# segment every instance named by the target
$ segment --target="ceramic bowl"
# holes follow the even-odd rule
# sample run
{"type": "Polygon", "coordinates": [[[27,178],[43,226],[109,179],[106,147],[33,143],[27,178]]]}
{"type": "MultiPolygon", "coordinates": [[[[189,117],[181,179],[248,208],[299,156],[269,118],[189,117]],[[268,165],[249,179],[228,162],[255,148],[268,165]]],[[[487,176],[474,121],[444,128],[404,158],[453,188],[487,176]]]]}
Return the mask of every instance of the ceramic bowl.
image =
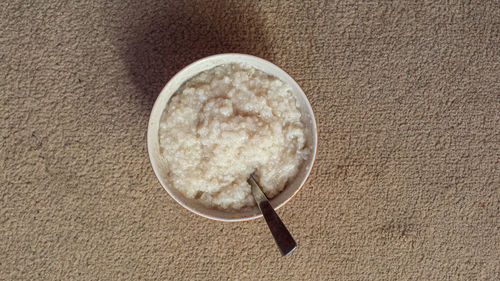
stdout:
{"type": "Polygon", "coordinates": [[[254,56],[239,54],[220,54],[201,59],[192,63],[180,71],[168,82],[159,95],[153,107],[150,117],[147,134],[148,152],[153,169],[162,186],[176,202],[191,212],[206,218],[222,221],[242,221],[254,219],[262,216],[257,206],[244,208],[239,210],[220,210],[207,207],[196,200],[187,198],[180,192],[173,187],[166,184],[167,166],[160,152],[158,131],[162,114],[173,94],[190,78],[202,72],[223,64],[236,63],[244,63],[280,79],[289,85],[298,102],[302,116],[302,121],[305,126],[306,145],[310,152],[305,160],[301,165],[295,178],[289,181],[282,192],[270,200],[272,206],[276,209],[280,208],[292,199],[305,183],[311,171],[315,159],[317,148],[317,127],[312,109],[306,95],[296,82],[282,69],[268,61],[254,56]]]}

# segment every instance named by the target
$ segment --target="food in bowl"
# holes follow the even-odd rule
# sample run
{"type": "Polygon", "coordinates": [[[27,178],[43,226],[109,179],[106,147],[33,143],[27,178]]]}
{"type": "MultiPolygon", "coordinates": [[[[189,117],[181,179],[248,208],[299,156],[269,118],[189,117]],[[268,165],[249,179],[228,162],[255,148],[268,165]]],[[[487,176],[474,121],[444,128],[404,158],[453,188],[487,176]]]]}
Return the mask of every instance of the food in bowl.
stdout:
{"type": "Polygon", "coordinates": [[[223,209],[238,209],[255,204],[247,180],[248,176],[255,170],[264,192],[269,199],[281,192],[289,180],[293,179],[308,152],[305,145],[304,126],[301,121],[301,113],[295,97],[289,85],[277,78],[245,64],[233,63],[217,66],[194,76],[184,83],[171,98],[161,117],[158,135],[161,153],[168,169],[167,183],[177,189],[188,198],[195,198],[207,206],[223,209]]]}

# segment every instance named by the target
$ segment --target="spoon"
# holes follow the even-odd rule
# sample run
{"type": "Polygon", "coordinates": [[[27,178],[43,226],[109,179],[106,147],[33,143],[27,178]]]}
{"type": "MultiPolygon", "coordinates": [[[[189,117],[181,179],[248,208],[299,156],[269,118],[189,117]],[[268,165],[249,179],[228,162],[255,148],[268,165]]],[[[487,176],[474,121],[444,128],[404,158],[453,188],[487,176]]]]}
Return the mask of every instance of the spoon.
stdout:
{"type": "Polygon", "coordinates": [[[274,210],[261,188],[257,181],[255,179],[253,172],[248,178],[248,182],[251,187],[252,194],[259,208],[263,215],[272,234],[282,256],[285,256],[291,253],[297,246],[295,241],[277,214],[274,210]]]}

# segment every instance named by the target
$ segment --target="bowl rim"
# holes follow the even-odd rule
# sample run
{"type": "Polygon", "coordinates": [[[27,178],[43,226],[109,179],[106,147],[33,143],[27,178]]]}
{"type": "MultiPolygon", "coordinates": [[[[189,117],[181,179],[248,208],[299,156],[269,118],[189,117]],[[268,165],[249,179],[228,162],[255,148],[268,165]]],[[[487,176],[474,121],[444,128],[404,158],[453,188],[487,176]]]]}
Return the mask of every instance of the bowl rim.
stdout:
{"type": "Polygon", "coordinates": [[[156,162],[154,159],[152,150],[150,147],[150,136],[153,119],[152,121],[153,115],[151,114],[158,105],[159,98],[167,93],[167,89],[174,79],[176,77],[181,75],[197,65],[209,60],[216,60],[222,57],[232,57],[236,56],[259,61],[264,64],[268,64],[273,67],[281,71],[283,75],[288,76],[294,85],[296,89],[299,89],[298,94],[303,96],[307,102],[306,101],[306,106],[311,116],[313,128],[312,127],[313,137],[313,152],[311,164],[305,176],[298,187],[291,196],[290,196],[280,204],[273,209],[278,210],[295,197],[305,184],[311,173],[317,156],[318,136],[317,124],[313,110],[309,100],[302,89],[292,77],[280,67],[271,62],[256,56],[238,53],[223,53],[205,57],[194,61],[181,69],[173,76],[169,80],[162,89],[155,100],[148,120],[147,139],[147,148],[151,166],[159,183],[168,194],[180,205],[192,213],[197,215],[214,221],[229,222],[241,222],[253,220],[260,218],[263,215],[260,213],[250,217],[240,218],[223,218],[210,215],[203,213],[191,208],[185,203],[174,195],[167,187],[160,176],[156,162]]]}

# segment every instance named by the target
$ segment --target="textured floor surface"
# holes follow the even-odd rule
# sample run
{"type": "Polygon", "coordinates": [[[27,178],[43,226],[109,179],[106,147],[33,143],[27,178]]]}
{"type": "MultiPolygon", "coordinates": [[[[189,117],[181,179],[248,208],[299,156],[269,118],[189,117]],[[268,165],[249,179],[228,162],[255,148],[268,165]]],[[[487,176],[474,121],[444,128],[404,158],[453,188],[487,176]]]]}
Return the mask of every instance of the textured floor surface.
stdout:
{"type": "Polygon", "coordinates": [[[499,1],[394,1],[174,1],[20,1],[0,1],[0,280],[500,280],[500,5],[499,1]],[[300,193],[279,212],[300,245],[297,251],[281,259],[263,220],[224,224],[197,217],[176,204],[158,183],[149,164],[146,145],[146,127],[153,102],[165,82],[184,65],[204,56],[227,52],[251,53],[276,63],[297,80],[311,100],[319,126],[319,154],[311,177],[300,193]]]}

